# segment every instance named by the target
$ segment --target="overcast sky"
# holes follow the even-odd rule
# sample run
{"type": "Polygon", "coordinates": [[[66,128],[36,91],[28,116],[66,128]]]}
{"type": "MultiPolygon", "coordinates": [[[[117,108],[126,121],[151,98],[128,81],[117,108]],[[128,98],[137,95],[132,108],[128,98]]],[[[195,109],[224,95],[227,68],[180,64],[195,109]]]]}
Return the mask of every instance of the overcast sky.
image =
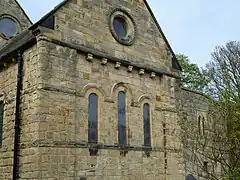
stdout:
{"type": "MultiPolygon", "coordinates": [[[[240,0],[148,0],[149,3],[154,13],[173,49],[175,53],[182,53],[190,57],[191,62],[196,63],[200,66],[202,66],[211,59],[211,53],[216,45],[223,45],[230,40],[239,40],[240,32],[240,13],[239,9],[240,5],[240,0]]],[[[35,22],[61,2],[61,0],[43,0],[39,1],[27,0],[18,0],[32,21],[35,22]]]]}

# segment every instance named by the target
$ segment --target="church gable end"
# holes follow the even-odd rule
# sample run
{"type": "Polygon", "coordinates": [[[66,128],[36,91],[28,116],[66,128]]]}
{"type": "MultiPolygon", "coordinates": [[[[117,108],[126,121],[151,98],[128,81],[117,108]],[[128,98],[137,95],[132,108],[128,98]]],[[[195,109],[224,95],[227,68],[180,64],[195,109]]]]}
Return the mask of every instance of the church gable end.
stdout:
{"type": "MultiPolygon", "coordinates": [[[[172,50],[151,11],[146,1],[138,1],[140,0],[128,1],[119,0],[111,1],[106,0],[92,1],[83,0],[83,1],[70,0],[64,2],[50,13],[48,15],[55,15],[55,36],[60,40],[73,45],[87,47],[97,51],[105,53],[114,58],[118,58],[125,61],[145,67],[160,70],[167,72],[171,72],[172,68],[180,70],[181,69],[172,50]]],[[[45,19],[40,20],[40,25],[49,16],[45,16],[45,19]]]]}
{"type": "Polygon", "coordinates": [[[30,20],[26,14],[17,1],[13,0],[1,0],[0,3],[0,10],[1,8],[0,15],[0,46],[4,44],[6,41],[19,34],[25,30],[32,24],[30,20]]]}

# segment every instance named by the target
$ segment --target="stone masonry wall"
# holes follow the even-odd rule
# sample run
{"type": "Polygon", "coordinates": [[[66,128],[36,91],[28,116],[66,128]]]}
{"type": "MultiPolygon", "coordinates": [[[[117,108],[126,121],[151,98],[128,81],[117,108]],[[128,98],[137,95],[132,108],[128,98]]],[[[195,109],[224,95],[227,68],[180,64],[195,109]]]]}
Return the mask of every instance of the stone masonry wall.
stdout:
{"type": "Polygon", "coordinates": [[[3,137],[2,148],[0,148],[0,179],[10,179],[12,171],[13,153],[12,148],[13,150],[14,123],[15,115],[14,117],[15,109],[15,102],[16,90],[17,70],[17,66],[16,64],[12,64],[0,71],[0,83],[1,95],[0,100],[4,102],[4,107],[3,128],[3,137]]]}
{"type": "Polygon", "coordinates": [[[126,0],[115,0],[111,1],[107,0],[90,1],[86,0],[70,0],[54,14],[56,21],[54,37],[62,41],[78,46],[80,45],[100,52],[109,54],[111,56],[150,68],[154,68],[164,70],[170,73],[172,65],[172,57],[162,36],[159,31],[159,30],[147,8],[143,0],[124,1],[126,0]],[[109,17],[112,11],[117,8],[119,8],[129,12],[136,24],[136,36],[134,44],[131,46],[124,46],[116,41],[112,35],[109,28],[109,17]]]}
{"type": "MultiPolygon", "coordinates": [[[[26,29],[31,25],[31,23],[28,18],[27,18],[25,14],[20,8],[16,2],[15,0],[1,0],[0,3],[0,10],[1,8],[0,14],[0,18],[2,15],[6,15],[6,14],[11,16],[15,19],[17,20],[19,27],[18,27],[20,31],[19,33],[20,33],[26,29]]],[[[0,48],[4,41],[5,43],[6,41],[6,40],[0,37],[0,48]]]]}
{"type": "Polygon", "coordinates": [[[39,162],[38,167],[39,173],[35,176],[41,179],[82,179],[86,177],[88,179],[129,179],[133,180],[150,179],[172,179],[177,180],[183,179],[183,167],[178,163],[182,160],[179,156],[179,149],[181,144],[175,131],[179,129],[177,123],[178,115],[177,117],[175,90],[176,83],[175,79],[165,76],[151,79],[149,74],[140,76],[136,70],[131,73],[127,72],[127,67],[123,66],[115,70],[113,62],[102,66],[100,58],[94,58],[93,62],[86,61],[86,54],[77,53],[75,49],[72,49],[47,42],[43,39],[38,41],[39,52],[40,74],[41,80],[39,86],[39,95],[38,118],[39,126],[37,139],[32,138],[34,147],[38,147],[39,162]],[[99,96],[99,145],[98,156],[90,156],[87,143],[88,125],[88,95],[93,92],[99,96]],[[125,91],[127,95],[127,134],[128,144],[133,148],[128,151],[125,157],[120,155],[120,150],[117,144],[117,93],[121,90],[125,91]],[[151,122],[152,144],[153,150],[148,158],[143,151],[143,127],[142,106],[144,102],[148,102],[151,107],[151,122]]]}
{"type": "MultiPolygon", "coordinates": [[[[23,57],[24,64],[23,69],[23,90],[21,94],[21,135],[20,139],[21,143],[20,157],[21,155],[20,162],[21,172],[24,172],[24,176],[21,176],[21,179],[30,178],[29,171],[32,173],[35,173],[37,162],[37,147],[32,147],[31,143],[33,139],[37,139],[38,133],[38,121],[36,112],[37,112],[38,101],[37,88],[39,84],[38,61],[38,48],[35,46],[30,49],[24,52],[23,57]]],[[[0,99],[4,102],[3,132],[3,146],[0,150],[0,179],[7,180],[12,179],[13,161],[14,137],[15,110],[16,98],[17,76],[17,65],[16,61],[9,64],[1,70],[0,75],[0,83],[1,95],[0,99]]]]}
{"type": "MultiPolygon", "coordinates": [[[[211,128],[216,128],[212,124],[211,119],[209,115],[210,109],[211,106],[206,98],[201,94],[197,93],[184,89],[180,91],[179,101],[179,105],[180,115],[185,124],[183,129],[187,128],[191,130],[188,131],[189,134],[185,137],[189,137],[190,141],[194,140],[193,146],[192,148],[199,145],[200,149],[204,143],[205,145],[204,150],[204,155],[213,153],[211,148],[209,149],[209,153],[207,153],[209,145],[206,144],[206,143],[210,144],[214,142],[211,141],[211,132],[211,128]],[[199,124],[199,120],[204,120],[204,124],[199,124]],[[198,131],[202,131],[203,128],[204,132],[203,134],[198,131]]],[[[186,168],[185,175],[192,174],[198,179],[203,180],[209,178],[203,178],[205,172],[203,166],[195,162],[190,158],[189,154],[185,160],[186,164],[186,168]]],[[[204,162],[208,162],[207,169],[213,174],[217,177],[221,174],[221,169],[218,163],[212,161],[212,159],[208,159],[208,156],[201,156],[202,152],[198,151],[194,152],[194,155],[198,155],[200,161],[204,162]]],[[[193,153],[192,149],[190,151],[186,149],[186,152],[193,153]]],[[[189,146],[191,144],[188,144],[188,148],[189,146]]]]}
{"type": "MultiPolygon", "coordinates": [[[[203,97],[203,95],[190,91],[183,89],[180,91],[179,102],[180,105],[179,108],[182,120],[187,121],[188,125],[191,130],[192,136],[195,136],[197,133],[198,138],[200,137],[199,132],[199,127],[198,120],[199,116],[204,117],[205,121],[205,125],[207,125],[208,111],[209,105],[207,101],[208,100],[203,97]]],[[[196,163],[192,163],[194,162],[189,159],[191,158],[186,158],[186,166],[185,177],[189,174],[193,174],[195,177],[199,179],[198,174],[199,173],[201,173],[202,169],[198,168],[196,163]]],[[[185,128],[187,127],[182,127],[185,128]]]]}

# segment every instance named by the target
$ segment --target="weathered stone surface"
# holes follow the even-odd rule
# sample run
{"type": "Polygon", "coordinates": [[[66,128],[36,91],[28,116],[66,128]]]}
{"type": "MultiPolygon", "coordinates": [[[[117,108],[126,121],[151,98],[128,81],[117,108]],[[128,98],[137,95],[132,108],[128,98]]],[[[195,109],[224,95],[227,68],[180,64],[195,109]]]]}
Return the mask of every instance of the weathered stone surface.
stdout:
{"type": "Polygon", "coordinates": [[[79,45],[84,45],[88,47],[96,49],[102,52],[105,52],[115,57],[134,62],[137,62],[147,67],[163,68],[170,71],[171,67],[171,55],[167,55],[169,51],[155,23],[143,1],[134,0],[132,1],[111,1],[111,3],[108,1],[87,1],[83,0],[79,1],[73,1],[71,0],[58,11],[54,14],[56,17],[56,29],[55,33],[58,34],[59,39],[72,44],[79,45]],[[137,25],[136,42],[131,46],[125,47],[115,41],[109,29],[109,16],[115,8],[120,8],[128,12],[133,18],[137,25]]]}
{"type": "MultiPolygon", "coordinates": [[[[180,102],[184,104],[183,111],[190,112],[190,116],[194,117],[195,106],[191,105],[193,100],[199,109],[206,104],[194,99],[195,94],[183,94],[179,89],[179,82],[175,76],[164,75],[151,77],[152,71],[148,72],[147,68],[162,69],[166,72],[172,72],[172,58],[166,45],[143,1],[136,0],[128,1],[119,0],[111,1],[103,1],[71,0],[54,13],[56,20],[55,30],[50,30],[37,36],[37,43],[23,53],[24,64],[23,71],[23,89],[21,95],[21,122],[20,179],[62,179],[66,180],[81,179],[94,180],[98,179],[112,180],[116,179],[127,180],[183,180],[185,175],[181,153],[181,142],[179,138],[179,102],[181,96],[185,100],[180,102]],[[109,30],[108,23],[110,11],[120,7],[131,13],[137,24],[137,34],[135,43],[131,46],[124,46],[116,42],[109,30]],[[89,149],[95,150],[88,142],[88,96],[92,93],[98,94],[98,138],[99,142],[97,156],[90,156],[89,149]],[[117,95],[120,90],[126,92],[127,142],[128,146],[123,149],[118,145],[117,100],[117,95]],[[144,149],[143,108],[144,103],[148,103],[150,107],[150,113],[151,139],[152,149],[144,149]],[[104,57],[100,57],[101,54],[107,54],[111,57],[130,63],[122,63],[116,68],[116,60],[108,58],[107,63],[103,63],[104,57]],[[98,56],[89,56],[92,52],[81,52],[75,47],[81,46],[94,51],[99,51],[98,56]],[[144,69],[144,73],[139,73],[139,69],[144,69]],[[131,64],[139,64],[140,68],[131,64]],[[59,40],[57,44],[53,39],[59,40]],[[70,47],[65,44],[75,45],[70,47]]],[[[12,171],[15,101],[17,74],[17,66],[16,62],[6,66],[0,73],[0,88],[3,94],[0,98],[5,103],[4,116],[3,148],[0,149],[0,179],[11,179],[12,171]]]]}
{"type": "MultiPolygon", "coordinates": [[[[16,2],[15,0],[1,0],[0,3],[0,10],[1,8],[0,15],[0,19],[2,15],[7,15],[13,17],[17,22],[19,33],[20,33],[28,28],[31,24],[31,23],[26,15],[16,2]]],[[[7,42],[7,40],[5,39],[0,37],[0,46],[7,42]]]]}

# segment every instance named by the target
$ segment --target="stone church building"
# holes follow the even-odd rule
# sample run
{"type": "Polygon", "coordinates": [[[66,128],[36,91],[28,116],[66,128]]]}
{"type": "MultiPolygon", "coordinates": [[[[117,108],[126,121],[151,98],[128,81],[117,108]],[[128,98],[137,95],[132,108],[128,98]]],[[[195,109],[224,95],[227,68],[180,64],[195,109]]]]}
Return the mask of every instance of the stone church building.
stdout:
{"type": "Polygon", "coordinates": [[[163,33],[146,0],[65,0],[33,25],[16,0],[0,0],[0,180],[10,179],[85,180],[183,180],[187,177],[192,177],[185,167],[182,153],[182,145],[179,135],[180,127],[177,122],[181,117],[179,112],[185,112],[191,119],[197,119],[199,114],[206,117],[207,107],[200,94],[189,91],[180,87],[180,76],[181,68],[172,49],[163,33]]]}

